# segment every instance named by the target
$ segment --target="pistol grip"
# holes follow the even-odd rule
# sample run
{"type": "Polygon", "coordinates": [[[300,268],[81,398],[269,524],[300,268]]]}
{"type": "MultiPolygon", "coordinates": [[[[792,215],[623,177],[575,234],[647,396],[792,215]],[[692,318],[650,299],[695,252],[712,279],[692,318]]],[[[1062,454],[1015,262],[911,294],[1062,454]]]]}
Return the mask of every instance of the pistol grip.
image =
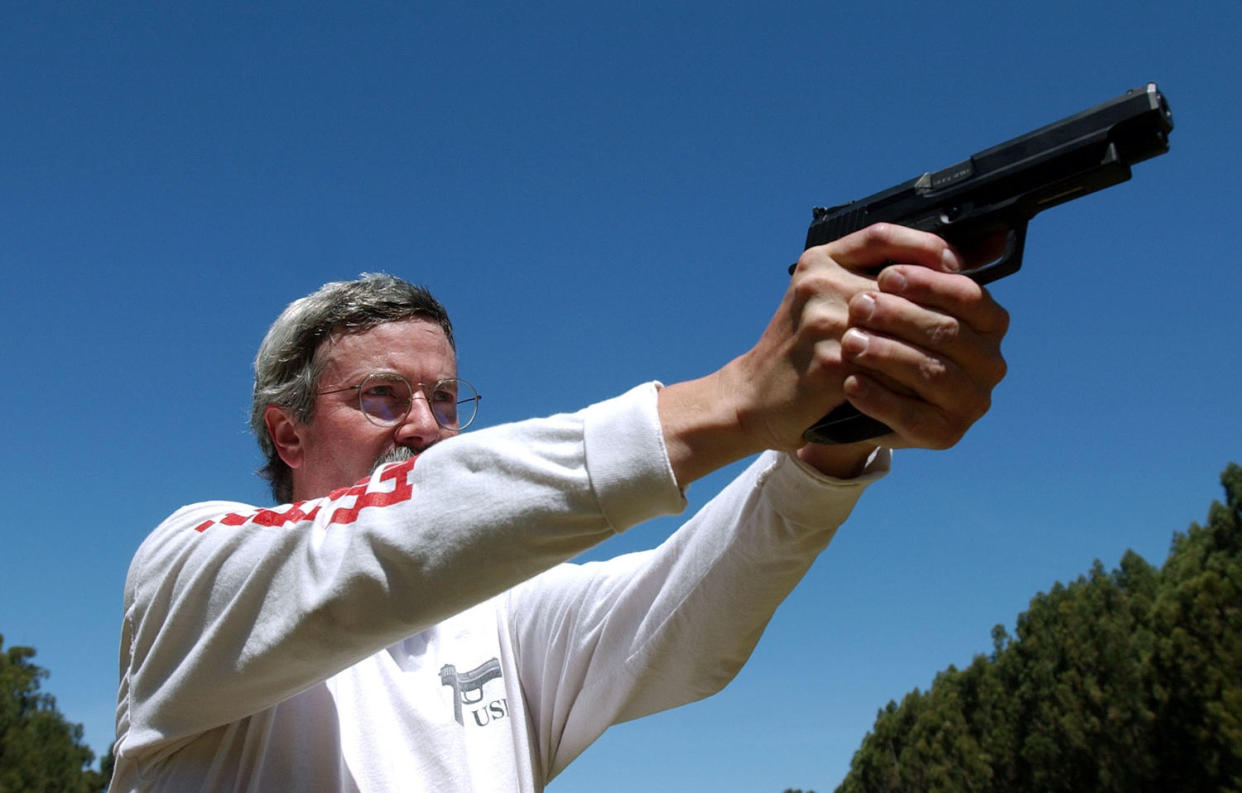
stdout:
{"type": "Polygon", "coordinates": [[[852,443],[887,434],[892,431],[888,426],[875,419],[860,413],[853,405],[847,402],[835,408],[806,430],[801,437],[808,442],[831,445],[852,443]]]}

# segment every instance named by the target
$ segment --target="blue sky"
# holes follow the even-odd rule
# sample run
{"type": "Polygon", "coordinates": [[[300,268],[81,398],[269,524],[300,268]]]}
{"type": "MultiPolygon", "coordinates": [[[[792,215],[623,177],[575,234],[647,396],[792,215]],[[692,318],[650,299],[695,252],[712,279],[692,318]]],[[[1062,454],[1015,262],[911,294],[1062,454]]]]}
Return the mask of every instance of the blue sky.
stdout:
{"type": "MultiPolygon", "coordinates": [[[[1198,3],[768,3],[246,4],[0,2],[0,269],[3,273],[4,536],[0,548],[0,631],[6,643],[36,646],[48,689],[100,754],[111,740],[121,588],[130,555],[147,532],[178,505],[214,497],[266,503],[257,449],[245,430],[252,354],[268,324],[286,303],[327,281],[383,270],[426,284],[448,305],[458,327],[461,372],[483,392],[483,425],[579,407],[651,378],[671,382],[711,371],[753,344],[781,296],[813,207],[858,198],[1154,80],[1168,94],[1177,124],[1170,154],[1136,167],[1134,181],[1045,213],[1032,223],[1023,271],[992,286],[1014,321],[1004,349],[1011,368],[989,415],[952,451],[903,453],[775,618],[749,665],[726,692],[703,703],[615,728],[550,787],[556,792],[832,790],[881,706],[990,647],[989,628],[1012,623],[1034,594],[1133,549],[1158,565],[1174,532],[1205,516],[1225,463],[1242,458],[1237,243],[1242,110],[1236,93],[1242,6],[1233,0],[1198,3]]],[[[663,520],[631,531],[591,555],[611,555],[656,543],[676,524],[663,520]]],[[[691,488],[697,505],[724,483],[728,470],[691,488]]]]}

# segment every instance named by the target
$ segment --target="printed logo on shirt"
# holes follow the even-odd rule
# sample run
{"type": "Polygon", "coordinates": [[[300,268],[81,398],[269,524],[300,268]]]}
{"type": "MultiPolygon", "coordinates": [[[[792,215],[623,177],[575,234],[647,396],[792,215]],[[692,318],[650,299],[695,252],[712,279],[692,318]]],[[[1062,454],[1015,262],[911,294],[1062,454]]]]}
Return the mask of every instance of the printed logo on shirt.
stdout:
{"type": "Polygon", "coordinates": [[[355,522],[363,508],[388,506],[409,500],[412,495],[412,488],[408,476],[417,458],[412,458],[399,464],[386,466],[377,479],[377,484],[393,481],[392,489],[369,489],[370,479],[366,479],[351,487],[339,489],[330,493],[325,501],[310,502],[315,505],[308,510],[303,509],[308,502],[296,502],[283,511],[261,509],[249,514],[230,513],[218,519],[208,520],[195,527],[195,532],[204,532],[213,525],[240,526],[249,523],[262,526],[277,527],[304,522],[313,521],[319,513],[321,506],[329,508],[336,507],[328,520],[329,524],[346,525],[355,522]],[[353,496],[352,504],[346,506],[336,503],[342,501],[353,496]]]}
{"type": "Polygon", "coordinates": [[[481,727],[505,718],[509,715],[506,697],[502,697],[488,701],[484,688],[486,684],[494,680],[503,680],[502,670],[498,659],[492,658],[474,669],[460,674],[453,664],[445,664],[440,671],[441,684],[451,688],[453,692],[454,716],[459,725],[465,726],[464,717],[464,710],[468,709],[475,724],[481,727]]]}

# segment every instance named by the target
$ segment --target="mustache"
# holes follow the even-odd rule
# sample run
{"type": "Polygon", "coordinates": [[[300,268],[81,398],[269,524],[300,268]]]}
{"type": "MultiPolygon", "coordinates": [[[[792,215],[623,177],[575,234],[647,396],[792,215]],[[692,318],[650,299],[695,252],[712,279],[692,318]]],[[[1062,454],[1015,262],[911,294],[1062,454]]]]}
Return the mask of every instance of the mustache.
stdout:
{"type": "Polygon", "coordinates": [[[410,447],[402,446],[397,446],[377,458],[373,464],[371,471],[372,473],[382,466],[391,463],[397,463],[404,462],[413,458],[419,453],[410,447]]]}

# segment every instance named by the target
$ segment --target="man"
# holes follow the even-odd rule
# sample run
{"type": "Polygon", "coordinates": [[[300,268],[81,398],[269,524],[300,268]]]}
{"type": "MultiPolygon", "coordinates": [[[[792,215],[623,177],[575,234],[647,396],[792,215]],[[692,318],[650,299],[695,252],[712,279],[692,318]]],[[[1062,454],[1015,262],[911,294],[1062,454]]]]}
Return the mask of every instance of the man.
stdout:
{"type": "Polygon", "coordinates": [[[874,442],[837,446],[806,445],[802,430],[845,399],[894,429],[884,446],[951,446],[984,411],[1005,367],[998,351],[1008,317],[979,286],[960,274],[962,258],[935,236],[884,224],[803,253],[781,305],[755,347],[705,378],[662,387],[651,383],[577,413],[457,434],[477,401],[457,373],[451,324],[431,296],[391,277],[331,285],[291,305],[274,324],[257,355],[254,418],[280,508],[213,502],[184,507],[154,531],[135,555],[125,589],[114,791],[538,791],[611,724],[704,697],[722,688],[744,663],[768,619],[845,518],[864,486],[887,470],[889,452],[874,442]],[[638,521],[682,509],[684,488],[713,469],[761,451],[755,464],[657,549],[584,566],[560,563],[638,521]]]}

